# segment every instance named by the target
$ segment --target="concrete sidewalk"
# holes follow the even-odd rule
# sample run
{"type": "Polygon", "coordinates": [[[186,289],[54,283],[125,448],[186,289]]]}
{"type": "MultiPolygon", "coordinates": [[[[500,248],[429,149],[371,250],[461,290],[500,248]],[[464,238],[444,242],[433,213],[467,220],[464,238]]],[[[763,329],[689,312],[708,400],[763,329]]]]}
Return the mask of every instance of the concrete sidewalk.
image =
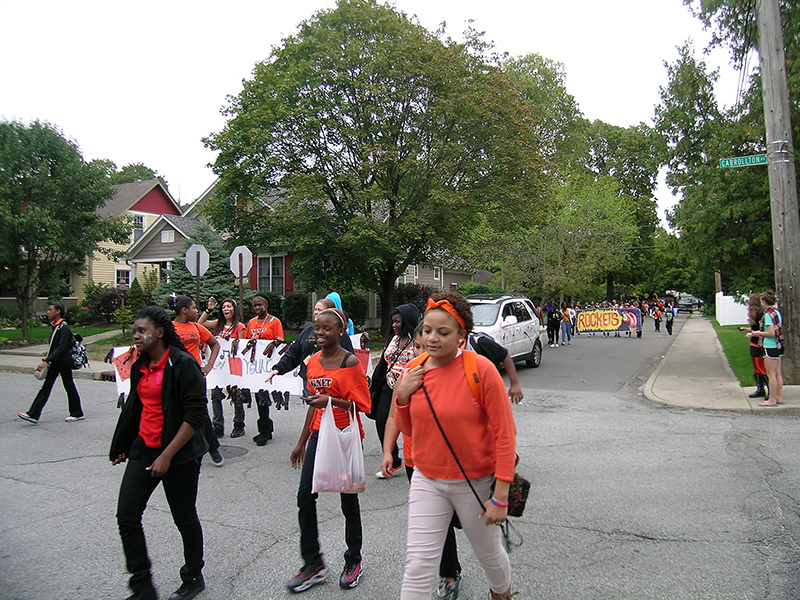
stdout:
{"type": "MultiPolygon", "coordinates": [[[[46,354],[48,346],[43,344],[19,348],[0,350],[0,371],[26,373],[32,373],[41,362],[41,357],[46,354]]],[[[90,360],[89,366],[73,372],[74,378],[100,380],[105,372],[113,372],[113,366],[97,360],[90,360]]],[[[106,332],[88,336],[83,341],[84,345],[92,344],[117,335],[119,330],[112,330],[106,332]]],[[[109,344],[108,349],[112,348],[109,344]]]]}
{"type": "MultiPolygon", "coordinates": [[[[763,398],[750,399],[747,395],[755,391],[755,387],[741,387],[726,358],[709,319],[698,315],[692,315],[686,322],[663,358],[644,386],[644,395],[650,400],[673,406],[707,410],[717,410],[758,414],[800,415],[800,386],[784,386],[784,405],[770,407],[760,407],[763,398]]],[[[747,342],[742,334],[743,345],[747,342]]]]}

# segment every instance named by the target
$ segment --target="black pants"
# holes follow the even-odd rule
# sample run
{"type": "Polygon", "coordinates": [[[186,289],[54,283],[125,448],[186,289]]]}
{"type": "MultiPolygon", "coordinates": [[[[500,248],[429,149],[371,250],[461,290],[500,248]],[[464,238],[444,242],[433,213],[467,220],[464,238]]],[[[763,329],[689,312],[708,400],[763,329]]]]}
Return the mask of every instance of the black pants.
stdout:
{"type": "Polygon", "coordinates": [[[44,407],[48,400],[57,377],[61,375],[62,381],[68,400],[69,412],[71,416],[76,417],[83,416],[80,398],[74,382],[71,363],[53,362],[50,366],[46,377],[40,390],[34,400],[27,414],[31,417],[38,420],[44,407]]]}
{"type": "Polygon", "coordinates": [[[181,581],[188,582],[200,575],[204,565],[202,528],[196,511],[196,502],[201,460],[197,460],[179,465],[172,465],[163,477],[152,477],[151,472],[146,470],[161,453],[162,448],[147,448],[141,438],[137,438],[133,445],[120,488],[117,511],[117,519],[127,568],[131,575],[129,584],[132,591],[137,592],[151,584],[151,563],[148,556],[142,522],[142,515],[155,488],[162,482],[173,520],[179,531],[183,541],[184,563],[180,570],[181,581]]]}
{"type": "MultiPolygon", "coordinates": [[[[386,424],[388,420],[391,407],[392,393],[392,389],[385,383],[381,386],[378,398],[378,403],[374,413],[377,432],[382,448],[385,434],[386,424]]],[[[401,463],[399,456],[399,451],[396,442],[392,451],[393,463],[392,467],[397,468],[401,463]]]]}
{"type": "MultiPolygon", "coordinates": [[[[458,523],[458,516],[454,513],[450,523],[444,543],[442,556],[440,561],[439,572],[439,577],[454,579],[461,573],[461,566],[458,559],[456,538],[455,531],[456,524],[458,523]]],[[[406,473],[410,483],[414,470],[413,468],[406,466],[406,473]]]]}
{"type": "MultiPolygon", "coordinates": [[[[312,492],[313,473],[318,437],[318,431],[314,431],[308,441],[301,472],[301,477],[297,495],[298,517],[301,538],[300,543],[301,553],[305,566],[316,564],[321,561],[316,508],[316,501],[318,494],[312,492]]],[[[345,519],[345,540],[347,548],[344,554],[345,562],[349,564],[357,564],[361,562],[362,535],[362,527],[358,494],[340,494],[341,509],[345,519]]]]}

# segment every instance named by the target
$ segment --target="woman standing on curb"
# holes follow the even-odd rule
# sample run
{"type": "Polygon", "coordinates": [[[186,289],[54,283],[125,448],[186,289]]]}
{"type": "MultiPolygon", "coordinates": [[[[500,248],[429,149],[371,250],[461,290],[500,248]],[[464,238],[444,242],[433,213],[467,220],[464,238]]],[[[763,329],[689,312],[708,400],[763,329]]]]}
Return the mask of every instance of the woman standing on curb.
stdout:
{"type": "Polygon", "coordinates": [[[113,437],[109,455],[113,465],[127,461],[119,492],[117,519],[128,571],[132,574],[129,585],[134,594],[127,600],[156,600],[158,596],[152,582],[151,567],[142,526],[142,515],[155,488],[162,482],[172,516],[183,541],[184,564],[180,570],[182,584],[168,600],[190,600],[205,588],[202,570],[204,565],[202,528],[196,511],[196,502],[201,461],[208,447],[202,432],[204,421],[208,419],[205,380],[196,359],[186,352],[165,310],[155,305],[140,310],[133,325],[134,339],[139,355],[131,370],[131,392],[122,409],[113,437]]]}
{"type": "MultiPolygon", "coordinates": [[[[322,414],[330,400],[336,425],[340,430],[350,426],[350,412],[355,413],[362,441],[364,434],[359,412],[370,412],[370,399],[364,371],[357,357],[343,348],[339,342],[347,327],[347,318],[344,312],[335,308],[322,310],[316,320],[316,341],[321,350],[310,357],[307,366],[308,387],[314,393],[305,399],[309,407],[300,437],[290,457],[292,467],[302,468],[297,495],[298,517],[301,538],[300,543],[303,566],[299,573],[286,584],[291,592],[302,592],[326,579],[328,572],[319,543],[316,501],[318,494],[312,492],[314,465],[322,414]]],[[[351,589],[357,586],[362,574],[362,527],[358,494],[340,493],[341,511],[345,517],[345,538],[347,549],[344,554],[345,564],[339,579],[341,589],[351,589]]]]}
{"type": "Polygon", "coordinates": [[[782,315],[775,307],[776,301],[775,294],[771,289],[761,294],[761,301],[764,312],[761,330],[748,332],[745,337],[751,338],[761,338],[765,354],[764,359],[767,376],[769,383],[769,397],[759,405],[767,407],[783,404],[782,393],[783,389],[782,364],[782,355],[784,351],[782,328],[782,315]]]}
{"type": "MultiPolygon", "coordinates": [[[[756,390],[747,397],[751,398],[767,397],[766,389],[768,384],[766,373],[764,355],[764,350],[761,344],[761,340],[758,336],[749,338],[749,349],[754,371],[754,377],[756,384],[756,390]]],[[[749,298],[748,307],[748,315],[749,329],[744,327],[739,328],[740,331],[749,331],[753,332],[760,331],[763,312],[759,293],[752,293],[749,298]]]]}
{"type": "Polygon", "coordinates": [[[491,599],[506,600],[512,597],[510,561],[502,544],[500,527],[492,527],[506,520],[509,488],[515,473],[515,423],[502,377],[490,360],[475,355],[480,385],[480,398],[475,398],[468,382],[464,358],[459,346],[473,325],[470,305],[460,294],[440,292],[429,299],[423,326],[423,342],[427,352],[419,357],[421,364],[405,371],[395,386],[396,422],[401,431],[413,437],[413,457],[416,468],[410,485],[406,568],[401,591],[401,600],[429,600],[448,527],[455,511],[489,582],[491,599]],[[472,487],[480,498],[488,498],[479,513],[472,487]],[[457,457],[468,478],[467,483],[453,455],[457,457]],[[445,435],[436,424],[437,418],[445,435]]]}
{"type": "Polygon", "coordinates": [[[64,421],[69,422],[75,422],[84,420],[84,416],[79,395],[75,385],[72,371],[73,367],[71,354],[72,334],[64,319],[65,309],[61,303],[55,302],[48,305],[47,316],[52,328],[48,353],[36,370],[40,371],[49,365],[48,371],[42,386],[27,413],[17,413],[20,418],[33,424],[37,424],[44,406],[48,400],[57,377],[61,375],[63,385],[68,399],[69,415],[64,421]]]}

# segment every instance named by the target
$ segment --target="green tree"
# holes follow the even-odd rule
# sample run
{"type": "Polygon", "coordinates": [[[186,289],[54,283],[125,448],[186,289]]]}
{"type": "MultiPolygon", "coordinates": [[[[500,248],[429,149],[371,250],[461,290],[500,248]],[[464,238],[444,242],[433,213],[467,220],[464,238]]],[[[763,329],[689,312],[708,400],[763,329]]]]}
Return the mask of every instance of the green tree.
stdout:
{"type": "Polygon", "coordinates": [[[402,13],[372,0],[341,0],[335,9],[316,13],[254,69],[254,74],[224,112],[230,118],[222,131],[206,139],[206,145],[219,152],[213,168],[219,177],[215,201],[204,208],[214,228],[233,239],[287,248],[295,254],[292,268],[295,281],[309,288],[327,287],[345,292],[357,289],[376,291],[382,302],[382,330],[388,331],[396,279],[410,263],[430,264],[439,250],[457,247],[463,234],[476,224],[481,212],[513,225],[524,221],[541,198],[544,185],[538,139],[528,124],[533,116],[478,35],[469,31],[466,43],[455,43],[441,32],[429,32],[402,13]]]}
{"type": "Polygon", "coordinates": [[[662,103],[656,108],[655,127],[663,138],[665,151],[663,161],[667,166],[667,183],[680,200],[669,216],[670,223],[680,235],[680,243],[688,249],[684,254],[701,273],[703,264],[723,274],[727,293],[743,293],[774,285],[772,243],[768,182],[764,168],[719,169],[719,158],[764,152],[763,118],[758,119],[761,103],[752,97],[754,90],[748,92],[743,103],[727,111],[719,107],[713,88],[718,73],[709,72],[704,62],[696,59],[691,44],[681,48],[678,61],[668,66],[669,82],[661,91],[662,103]]]}
{"type": "Polygon", "coordinates": [[[23,315],[23,338],[28,334],[28,312],[32,302],[50,285],[54,276],[81,272],[87,257],[98,251],[98,243],[107,240],[122,244],[129,240],[130,230],[123,219],[101,218],[97,211],[112,195],[111,185],[103,170],[96,165],[84,161],[77,144],[64,138],[63,134],[51,125],[35,121],[30,124],[2,121],[0,127],[0,229],[4,233],[0,237],[0,282],[12,292],[23,315]]]}
{"type": "Polygon", "coordinates": [[[105,170],[112,184],[116,185],[154,179],[158,179],[167,187],[167,181],[154,170],[141,163],[136,163],[125,165],[120,170],[114,162],[106,159],[99,159],[92,162],[105,170]]]}
{"type": "Polygon", "coordinates": [[[127,297],[125,305],[132,311],[134,315],[142,308],[143,308],[147,305],[144,297],[142,288],[137,278],[135,278],[131,284],[127,297]]]}

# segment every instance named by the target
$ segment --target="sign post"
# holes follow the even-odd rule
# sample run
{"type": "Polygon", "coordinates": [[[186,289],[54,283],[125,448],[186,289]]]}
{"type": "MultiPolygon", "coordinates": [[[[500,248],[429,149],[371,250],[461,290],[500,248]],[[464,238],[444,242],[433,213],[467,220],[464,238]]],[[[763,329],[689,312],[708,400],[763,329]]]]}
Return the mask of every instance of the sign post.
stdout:
{"type": "Polygon", "coordinates": [[[250,272],[252,265],[252,253],[245,245],[235,247],[230,256],[230,268],[233,273],[239,282],[239,305],[242,306],[243,302],[243,278],[250,272]]]}
{"type": "Polygon", "coordinates": [[[196,305],[200,307],[200,278],[207,270],[209,266],[209,253],[202,244],[194,244],[187,249],[185,257],[186,266],[191,275],[195,277],[196,281],[196,305]]]}

